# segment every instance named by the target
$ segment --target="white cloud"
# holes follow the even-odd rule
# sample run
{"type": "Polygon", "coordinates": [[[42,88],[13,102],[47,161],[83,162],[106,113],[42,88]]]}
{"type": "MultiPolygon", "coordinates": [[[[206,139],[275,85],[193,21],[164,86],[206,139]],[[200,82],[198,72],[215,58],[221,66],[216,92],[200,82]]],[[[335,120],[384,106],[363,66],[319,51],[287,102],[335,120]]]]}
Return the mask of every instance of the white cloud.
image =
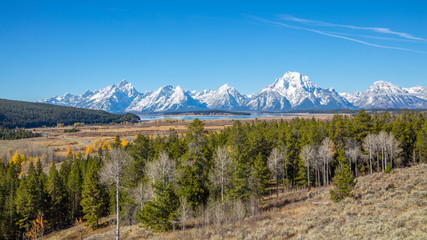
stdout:
{"type": "MultiPolygon", "coordinates": [[[[273,21],[258,17],[248,16],[254,19],[267,23],[283,27],[300,30],[316,33],[322,35],[351,41],[365,45],[379,48],[390,49],[412,52],[416,53],[427,54],[427,52],[406,48],[394,46],[390,46],[373,43],[354,38],[343,36],[346,33],[333,33],[320,30],[312,28],[298,26],[276,21],[273,21]]],[[[281,15],[286,17],[289,21],[297,22],[306,23],[310,25],[321,26],[341,27],[344,26],[347,28],[356,28],[375,31],[381,31],[386,33],[393,34],[400,36],[404,36],[408,39],[425,40],[421,38],[417,38],[405,33],[397,33],[385,28],[365,28],[353,26],[332,24],[330,23],[311,20],[298,18],[288,15],[281,15]],[[409,38],[409,36],[413,38],[409,38]]],[[[367,37],[377,38],[377,36],[364,36],[367,37]]]]}
{"type": "Polygon", "coordinates": [[[413,40],[426,41],[427,41],[426,39],[420,37],[416,37],[412,35],[407,33],[394,31],[388,28],[380,27],[365,27],[350,25],[337,24],[326,22],[307,19],[298,18],[290,15],[280,15],[282,20],[291,21],[305,24],[314,26],[333,27],[352,29],[360,30],[364,30],[378,33],[394,35],[399,37],[413,40]]]}

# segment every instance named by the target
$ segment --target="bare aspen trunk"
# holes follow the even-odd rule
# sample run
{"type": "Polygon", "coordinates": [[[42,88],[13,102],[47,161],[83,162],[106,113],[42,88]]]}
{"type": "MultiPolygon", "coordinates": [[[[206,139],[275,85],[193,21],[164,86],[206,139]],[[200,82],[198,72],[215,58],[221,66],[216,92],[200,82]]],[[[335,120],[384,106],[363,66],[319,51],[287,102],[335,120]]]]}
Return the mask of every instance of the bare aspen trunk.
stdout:
{"type": "Polygon", "coordinates": [[[285,193],[285,177],[283,173],[282,176],[282,193],[285,193]]]}
{"type": "Polygon", "coordinates": [[[327,162],[326,165],[326,185],[329,186],[329,162],[327,162]]]}
{"type": "Polygon", "coordinates": [[[307,183],[308,187],[307,185],[309,191],[310,189],[310,181],[309,168],[309,164],[307,170],[308,179],[306,180],[308,180],[307,183]]]}
{"type": "Polygon", "coordinates": [[[384,155],[384,149],[382,146],[382,170],[384,173],[385,168],[384,165],[385,155],[384,157],[385,153],[384,155]]]}
{"type": "Polygon", "coordinates": [[[119,240],[120,238],[120,210],[119,195],[120,181],[121,180],[117,179],[116,184],[116,204],[117,218],[116,223],[117,221],[116,234],[116,240],[119,240]]]}
{"type": "Polygon", "coordinates": [[[356,179],[358,177],[357,170],[357,158],[356,156],[355,163],[355,171],[356,179]]]}
{"type": "Polygon", "coordinates": [[[326,162],[325,161],[327,160],[324,160],[323,167],[323,186],[326,186],[326,162]]]}
{"type": "MultiPolygon", "coordinates": [[[[390,163],[392,168],[393,166],[393,154],[394,156],[393,147],[393,143],[394,145],[393,140],[394,139],[393,136],[391,141],[390,148],[390,163]]],[[[392,136],[391,133],[390,136],[392,136]]]]}
{"type": "Polygon", "coordinates": [[[378,154],[377,152],[377,172],[380,172],[380,167],[378,154]]]}
{"type": "Polygon", "coordinates": [[[223,199],[224,191],[224,177],[222,173],[221,178],[222,178],[221,181],[221,201],[225,200],[223,199]]]}
{"type": "Polygon", "coordinates": [[[372,152],[370,147],[369,151],[369,155],[370,167],[370,174],[372,174],[372,152]]]}

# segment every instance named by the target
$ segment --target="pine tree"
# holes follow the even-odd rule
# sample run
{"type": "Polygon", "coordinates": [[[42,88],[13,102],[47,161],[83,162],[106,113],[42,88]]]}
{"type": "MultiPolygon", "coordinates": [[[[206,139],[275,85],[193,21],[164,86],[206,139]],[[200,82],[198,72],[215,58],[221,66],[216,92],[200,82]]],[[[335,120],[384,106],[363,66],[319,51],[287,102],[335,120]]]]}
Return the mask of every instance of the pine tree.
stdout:
{"type": "Polygon", "coordinates": [[[416,147],[416,151],[419,158],[419,162],[422,163],[427,163],[427,122],[424,122],[423,126],[420,129],[417,134],[417,139],[415,145],[416,147]]]}
{"type": "Polygon", "coordinates": [[[209,192],[207,186],[208,181],[208,177],[206,169],[206,160],[202,156],[189,152],[183,159],[182,166],[179,170],[179,177],[180,175],[179,183],[181,187],[180,191],[180,195],[185,196],[193,208],[196,208],[200,203],[204,203],[206,200],[209,192]]]}
{"type": "Polygon", "coordinates": [[[31,226],[31,222],[35,220],[37,216],[39,208],[38,209],[39,203],[37,200],[38,195],[38,181],[34,165],[30,162],[28,173],[25,179],[21,181],[19,186],[17,190],[15,201],[18,215],[19,214],[20,218],[18,222],[19,226],[22,230],[28,230],[31,226]]]}
{"type": "Polygon", "coordinates": [[[256,187],[255,191],[258,196],[262,196],[262,195],[266,194],[268,185],[269,185],[270,177],[269,179],[270,173],[267,164],[266,159],[264,159],[261,153],[259,153],[254,162],[254,169],[255,173],[254,177],[256,182],[256,187]]]}
{"type": "Polygon", "coordinates": [[[84,180],[83,184],[82,193],[82,198],[81,205],[83,209],[84,217],[87,221],[87,225],[94,227],[98,227],[98,219],[102,216],[106,206],[105,194],[102,187],[99,182],[98,166],[91,164],[87,170],[84,180]]]}
{"type": "Polygon", "coordinates": [[[171,221],[176,219],[177,214],[177,210],[179,206],[178,198],[175,193],[173,188],[172,183],[163,183],[159,181],[154,184],[153,185],[155,197],[152,201],[147,202],[137,216],[138,219],[144,226],[149,227],[157,231],[168,230],[172,227],[171,221]]]}
{"type": "Polygon", "coordinates": [[[17,228],[18,222],[18,217],[16,205],[14,200],[16,199],[16,191],[19,186],[20,182],[17,174],[19,166],[15,164],[8,164],[5,170],[6,171],[3,179],[4,187],[3,191],[4,197],[3,205],[4,207],[1,213],[0,222],[0,239],[18,239],[20,235],[19,227],[17,228]]]}
{"type": "Polygon", "coordinates": [[[49,171],[47,186],[47,190],[51,201],[49,215],[49,219],[54,229],[59,229],[64,223],[66,219],[66,213],[67,211],[66,206],[66,201],[67,197],[65,193],[65,188],[61,177],[56,169],[55,163],[53,163],[49,171]]]}
{"type": "Polygon", "coordinates": [[[69,174],[67,185],[67,190],[69,198],[70,209],[69,210],[70,220],[72,220],[77,219],[81,217],[81,208],[80,204],[82,197],[82,186],[83,182],[82,173],[79,164],[79,160],[76,160],[72,166],[70,176],[69,174]]]}
{"type": "Polygon", "coordinates": [[[175,221],[176,212],[179,204],[178,201],[173,184],[175,183],[175,160],[169,158],[166,152],[160,152],[159,158],[147,165],[146,175],[148,176],[148,180],[151,184],[153,199],[147,202],[139,212],[137,216],[137,219],[146,226],[158,231],[170,229],[171,225],[171,221],[175,221]]]}
{"type": "Polygon", "coordinates": [[[351,177],[350,167],[344,156],[343,152],[341,150],[338,157],[337,158],[338,163],[339,161],[339,165],[338,167],[335,171],[335,176],[333,177],[333,181],[334,189],[330,190],[331,200],[335,202],[339,202],[345,198],[347,197],[351,197],[353,196],[352,191],[356,183],[356,182],[352,176],[351,177]]]}

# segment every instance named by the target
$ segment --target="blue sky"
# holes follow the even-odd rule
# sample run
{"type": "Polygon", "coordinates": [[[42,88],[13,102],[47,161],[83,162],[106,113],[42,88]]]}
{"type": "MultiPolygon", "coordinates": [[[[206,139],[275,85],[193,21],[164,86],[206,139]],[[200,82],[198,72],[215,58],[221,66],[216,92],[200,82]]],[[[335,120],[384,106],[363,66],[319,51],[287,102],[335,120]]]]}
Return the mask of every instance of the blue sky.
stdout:
{"type": "Polygon", "coordinates": [[[333,87],[340,92],[364,91],[375,81],[389,81],[404,87],[419,85],[427,86],[427,3],[423,1],[163,1],[40,1],[0,0],[0,98],[32,101],[66,93],[80,94],[87,90],[99,89],[120,81],[125,78],[141,92],[155,89],[168,84],[179,85],[188,90],[216,89],[227,82],[245,94],[257,92],[288,71],[297,71],[309,76],[312,81],[323,88],[333,87]]]}

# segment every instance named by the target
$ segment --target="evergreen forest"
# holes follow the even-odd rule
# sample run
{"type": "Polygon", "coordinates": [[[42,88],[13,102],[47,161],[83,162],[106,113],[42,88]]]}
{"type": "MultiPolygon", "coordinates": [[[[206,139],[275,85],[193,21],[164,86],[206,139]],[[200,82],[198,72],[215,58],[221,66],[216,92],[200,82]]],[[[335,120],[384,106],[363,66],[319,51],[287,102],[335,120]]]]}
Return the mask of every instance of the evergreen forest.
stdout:
{"type": "Polygon", "coordinates": [[[58,123],[65,125],[71,125],[75,123],[98,124],[103,124],[127,122],[135,122],[139,121],[139,117],[137,115],[130,113],[123,115],[117,114],[113,114],[103,111],[61,106],[41,103],[37,103],[0,99],[0,127],[9,128],[25,128],[48,127],[57,126],[58,123]]]}

